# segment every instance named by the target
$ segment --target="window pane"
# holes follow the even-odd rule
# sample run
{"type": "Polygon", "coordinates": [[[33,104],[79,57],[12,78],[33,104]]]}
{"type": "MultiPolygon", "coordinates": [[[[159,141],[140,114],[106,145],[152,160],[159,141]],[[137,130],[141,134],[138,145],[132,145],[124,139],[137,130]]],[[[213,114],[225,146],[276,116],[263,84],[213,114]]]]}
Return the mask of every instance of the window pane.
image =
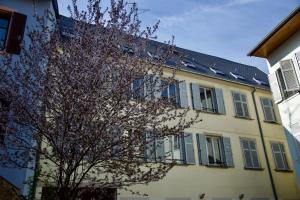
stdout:
{"type": "Polygon", "coordinates": [[[252,150],[256,150],[255,140],[254,142],[253,140],[251,141],[251,139],[249,142],[251,151],[252,150]]]}
{"type": "Polygon", "coordinates": [[[206,89],[207,103],[207,109],[210,111],[214,110],[213,109],[213,101],[212,90],[208,89],[207,91],[206,89]]]}
{"type": "Polygon", "coordinates": [[[169,87],[169,97],[171,104],[172,102],[174,106],[176,103],[176,88],[175,84],[171,84],[169,87]]]}
{"type": "Polygon", "coordinates": [[[246,167],[254,167],[252,165],[251,154],[249,150],[244,150],[244,154],[245,158],[246,167]]]}
{"type": "Polygon", "coordinates": [[[244,116],[246,117],[250,117],[249,116],[248,108],[246,103],[243,103],[244,112],[244,116]]]}
{"type": "Polygon", "coordinates": [[[238,93],[233,93],[234,102],[235,101],[241,101],[240,94],[238,93]]]}
{"type": "Polygon", "coordinates": [[[200,95],[201,105],[203,109],[206,109],[207,105],[206,105],[205,90],[204,88],[200,88],[200,95]]]}
{"type": "Polygon", "coordinates": [[[236,111],[236,115],[239,116],[243,116],[242,103],[241,102],[237,102],[235,103],[236,111]]]}
{"type": "Polygon", "coordinates": [[[273,114],[273,109],[270,107],[264,107],[266,120],[269,121],[274,121],[273,114]]]}
{"type": "Polygon", "coordinates": [[[207,137],[206,139],[207,141],[207,149],[209,164],[214,164],[214,158],[213,151],[212,142],[211,138],[207,137]]]}
{"type": "Polygon", "coordinates": [[[246,102],[246,96],[242,94],[241,93],[242,101],[245,102],[246,102]]]}
{"type": "Polygon", "coordinates": [[[273,143],[272,146],[273,152],[280,152],[280,148],[278,143],[273,143]]]}
{"type": "Polygon", "coordinates": [[[213,138],[213,143],[215,154],[215,159],[217,164],[221,164],[222,163],[220,149],[220,145],[219,140],[220,142],[219,138],[213,138]]]}
{"type": "Polygon", "coordinates": [[[277,164],[276,164],[278,169],[285,169],[284,162],[282,158],[281,153],[274,153],[274,156],[277,164]]]}
{"type": "Polygon", "coordinates": [[[7,19],[2,19],[4,18],[0,19],[0,27],[3,28],[8,28],[9,20],[7,19]]]}
{"type": "Polygon", "coordinates": [[[247,140],[242,140],[243,148],[244,149],[249,149],[249,141],[247,140]]]}
{"type": "Polygon", "coordinates": [[[258,156],[256,151],[252,151],[251,154],[252,152],[253,167],[257,167],[258,169],[259,165],[258,156]]]}
{"type": "Polygon", "coordinates": [[[166,86],[167,82],[162,80],[161,83],[161,84],[164,89],[162,90],[161,97],[164,98],[168,98],[168,88],[167,84],[166,86]]]}
{"type": "Polygon", "coordinates": [[[141,79],[137,79],[133,81],[133,98],[137,99],[143,97],[143,89],[144,91],[143,84],[143,80],[141,79]]]}

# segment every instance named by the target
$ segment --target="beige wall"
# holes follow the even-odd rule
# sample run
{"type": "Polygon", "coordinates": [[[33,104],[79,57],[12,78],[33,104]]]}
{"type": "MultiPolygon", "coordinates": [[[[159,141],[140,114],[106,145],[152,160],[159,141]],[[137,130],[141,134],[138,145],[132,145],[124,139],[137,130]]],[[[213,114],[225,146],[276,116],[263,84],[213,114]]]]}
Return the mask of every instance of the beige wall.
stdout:
{"type": "MultiPolygon", "coordinates": [[[[139,185],[129,188],[149,195],[148,197],[135,196],[128,192],[119,191],[118,199],[127,200],[149,199],[154,200],[199,200],[199,195],[205,193],[205,199],[212,199],[216,198],[229,199],[238,199],[239,194],[245,194],[244,199],[259,198],[264,198],[273,199],[273,195],[265,157],[256,117],[254,105],[251,94],[253,88],[234,83],[185,72],[178,72],[177,79],[182,80],[186,80],[188,96],[189,106],[192,107],[190,83],[198,83],[204,86],[211,87],[221,88],[223,91],[226,110],[226,115],[223,115],[201,112],[200,116],[204,120],[185,131],[193,134],[196,165],[177,165],[171,170],[163,180],[145,185],[139,185]],[[199,165],[198,153],[195,133],[213,134],[230,137],[234,163],[234,168],[229,168],[209,167],[199,165]],[[262,170],[248,170],[244,169],[244,162],[240,142],[241,137],[252,138],[256,140],[257,148],[262,170]],[[238,91],[244,93],[247,97],[248,107],[251,119],[242,119],[234,117],[235,113],[232,97],[232,91],[238,91]]],[[[281,123],[278,108],[275,106],[276,117],[279,123],[273,124],[264,122],[264,117],[259,97],[271,97],[270,91],[257,89],[255,96],[260,119],[265,137],[267,151],[278,195],[280,199],[300,199],[300,190],[296,184],[294,172],[278,172],[274,170],[275,166],[270,146],[270,141],[280,141],[284,143],[288,161],[291,170],[293,170],[293,166],[281,123]]],[[[36,190],[41,193],[41,186],[36,190]]],[[[190,115],[197,111],[192,110],[190,115]]]]}
{"type": "MultiPolygon", "coordinates": [[[[188,96],[190,108],[192,105],[190,83],[198,83],[204,86],[221,88],[223,91],[226,110],[226,115],[221,115],[201,112],[200,116],[204,120],[190,128],[187,132],[193,133],[194,147],[195,151],[196,165],[185,166],[181,165],[175,166],[167,176],[161,181],[149,184],[148,186],[136,186],[131,188],[149,195],[146,199],[157,200],[164,200],[170,198],[177,200],[176,198],[187,198],[191,200],[198,200],[200,195],[205,193],[205,199],[221,198],[238,199],[239,194],[246,194],[244,199],[257,198],[266,198],[273,199],[273,196],[269,177],[256,117],[254,105],[251,94],[253,88],[233,83],[184,72],[177,73],[177,78],[181,80],[186,80],[188,88],[188,96]],[[234,161],[234,168],[228,168],[208,167],[199,165],[195,133],[207,133],[221,135],[230,137],[234,161]],[[257,143],[259,157],[263,170],[259,171],[255,170],[245,170],[244,167],[243,155],[241,150],[240,137],[254,138],[257,143]],[[238,91],[246,94],[251,120],[236,118],[231,91],[238,91]]],[[[272,98],[270,91],[258,89],[255,96],[260,119],[265,137],[267,151],[271,166],[272,173],[274,177],[276,188],[280,199],[300,199],[300,191],[296,184],[295,175],[293,172],[276,172],[270,145],[270,141],[280,141],[284,143],[290,167],[293,170],[290,154],[288,149],[279,114],[278,108],[275,106],[276,117],[279,124],[273,124],[264,122],[264,116],[260,102],[260,97],[267,97],[272,98]]],[[[132,194],[121,191],[119,198],[132,197],[132,194]]]]}

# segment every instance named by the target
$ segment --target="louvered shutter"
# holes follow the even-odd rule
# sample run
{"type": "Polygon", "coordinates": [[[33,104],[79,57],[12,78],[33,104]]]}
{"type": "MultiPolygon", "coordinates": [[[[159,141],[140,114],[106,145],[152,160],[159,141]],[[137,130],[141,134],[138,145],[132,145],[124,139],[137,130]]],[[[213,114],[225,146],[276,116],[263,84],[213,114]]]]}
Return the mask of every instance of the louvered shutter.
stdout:
{"type": "Polygon", "coordinates": [[[224,147],[224,151],[225,159],[227,167],[234,167],[234,165],[232,151],[230,139],[229,137],[223,137],[222,140],[224,147]]]}
{"type": "Polygon", "coordinates": [[[164,161],[165,159],[165,153],[164,142],[164,138],[156,138],[155,143],[156,147],[155,145],[156,157],[156,161],[164,161]]]}
{"type": "Polygon", "coordinates": [[[201,134],[197,134],[196,136],[197,140],[198,154],[199,160],[199,164],[202,165],[207,165],[208,163],[207,153],[206,146],[206,139],[205,135],[201,134]]]}
{"type": "Polygon", "coordinates": [[[299,69],[300,71],[300,51],[296,53],[295,54],[295,55],[299,69]]]}
{"type": "Polygon", "coordinates": [[[215,95],[217,104],[217,109],[218,113],[223,114],[225,115],[226,113],[225,105],[224,100],[223,93],[222,89],[218,88],[215,88],[214,91],[215,91],[215,95]]]}
{"type": "Polygon", "coordinates": [[[148,130],[146,130],[145,133],[146,146],[145,157],[146,161],[155,161],[155,152],[156,154],[155,147],[155,139],[152,131],[148,130]]]}
{"type": "Polygon", "coordinates": [[[275,122],[276,120],[273,108],[273,104],[271,99],[265,98],[261,98],[261,103],[263,110],[266,122],[267,121],[271,121],[275,122]]]}
{"type": "Polygon", "coordinates": [[[180,81],[178,85],[179,86],[179,90],[180,104],[181,108],[188,108],[188,102],[187,91],[186,82],[184,81],[180,81]]]}
{"type": "Polygon", "coordinates": [[[153,86],[154,88],[153,81],[153,76],[151,75],[146,75],[144,78],[144,94],[145,100],[149,101],[153,99],[154,97],[153,86]]]}
{"type": "Polygon", "coordinates": [[[285,85],[286,85],[286,91],[292,91],[299,90],[299,84],[296,73],[294,67],[293,62],[290,58],[290,60],[281,61],[280,63],[283,76],[285,85]]]}
{"type": "Polygon", "coordinates": [[[154,92],[154,99],[157,101],[161,96],[161,80],[159,76],[155,75],[154,77],[153,75],[153,81],[154,89],[153,94],[154,92]]]}
{"type": "Polygon", "coordinates": [[[196,110],[201,110],[201,106],[200,95],[199,85],[194,83],[191,83],[192,96],[193,108],[196,110]]]}
{"type": "Polygon", "coordinates": [[[269,81],[273,96],[275,103],[277,103],[281,101],[282,99],[281,92],[278,82],[276,73],[272,73],[268,75],[269,81]]]}
{"type": "Polygon", "coordinates": [[[19,54],[21,49],[21,44],[22,42],[25,29],[26,22],[27,16],[16,12],[15,11],[12,15],[10,25],[7,41],[6,46],[6,52],[14,54],[19,54]]]}
{"type": "Polygon", "coordinates": [[[195,159],[194,150],[192,134],[188,133],[185,133],[184,136],[183,141],[184,139],[184,146],[185,152],[184,157],[183,159],[185,164],[195,164],[195,159]]]}

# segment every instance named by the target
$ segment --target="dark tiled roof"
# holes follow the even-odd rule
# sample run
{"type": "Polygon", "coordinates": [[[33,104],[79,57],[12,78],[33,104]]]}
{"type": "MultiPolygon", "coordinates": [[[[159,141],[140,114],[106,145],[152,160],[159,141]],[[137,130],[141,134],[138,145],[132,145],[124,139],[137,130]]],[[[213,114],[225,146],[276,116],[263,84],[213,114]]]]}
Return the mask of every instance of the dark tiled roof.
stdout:
{"type": "MultiPolygon", "coordinates": [[[[184,67],[183,69],[191,72],[196,73],[215,78],[242,84],[269,90],[268,79],[267,74],[255,67],[239,63],[218,57],[197,52],[185,49],[178,47],[174,48],[179,54],[179,56],[174,55],[174,57],[166,62],[166,65],[173,66],[177,62],[179,57],[183,58],[189,62],[193,63],[194,67],[184,67]],[[230,72],[244,77],[244,79],[237,79],[230,74],[230,72]],[[263,84],[259,84],[252,79],[254,78],[261,81],[267,83],[267,85],[263,84]],[[218,70],[225,74],[214,73],[210,68],[218,70]]],[[[74,24],[73,20],[67,17],[61,16],[60,21],[61,30],[68,33],[72,32],[72,28],[74,24]]],[[[162,47],[167,44],[155,41],[150,41],[149,52],[154,49],[157,49],[157,47],[162,47]]]]}

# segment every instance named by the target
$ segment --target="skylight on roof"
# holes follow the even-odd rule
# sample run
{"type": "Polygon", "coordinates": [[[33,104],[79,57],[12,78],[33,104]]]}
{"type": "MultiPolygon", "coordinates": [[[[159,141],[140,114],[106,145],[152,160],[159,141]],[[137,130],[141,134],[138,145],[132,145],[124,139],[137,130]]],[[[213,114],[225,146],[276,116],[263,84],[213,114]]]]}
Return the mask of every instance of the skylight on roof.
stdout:
{"type": "Polygon", "coordinates": [[[237,79],[244,80],[246,79],[241,75],[234,73],[230,72],[230,75],[237,79]]]}
{"type": "Polygon", "coordinates": [[[269,84],[266,82],[258,79],[254,77],[253,78],[253,79],[257,84],[262,85],[268,86],[269,84]]]}
{"type": "Polygon", "coordinates": [[[209,67],[211,71],[215,73],[216,74],[224,75],[226,74],[222,71],[214,68],[209,67]]]}
{"type": "Polygon", "coordinates": [[[185,67],[196,68],[196,66],[192,63],[188,61],[182,61],[182,63],[185,67]]]}
{"type": "Polygon", "coordinates": [[[134,52],[133,48],[130,47],[126,45],[123,45],[122,48],[123,52],[125,53],[132,54],[130,55],[134,54],[134,52]]]}
{"type": "Polygon", "coordinates": [[[160,56],[156,54],[152,53],[148,51],[147,53],[148,55],[149,56],[154,59],[159,60],[160,58],[160,56]]]}

